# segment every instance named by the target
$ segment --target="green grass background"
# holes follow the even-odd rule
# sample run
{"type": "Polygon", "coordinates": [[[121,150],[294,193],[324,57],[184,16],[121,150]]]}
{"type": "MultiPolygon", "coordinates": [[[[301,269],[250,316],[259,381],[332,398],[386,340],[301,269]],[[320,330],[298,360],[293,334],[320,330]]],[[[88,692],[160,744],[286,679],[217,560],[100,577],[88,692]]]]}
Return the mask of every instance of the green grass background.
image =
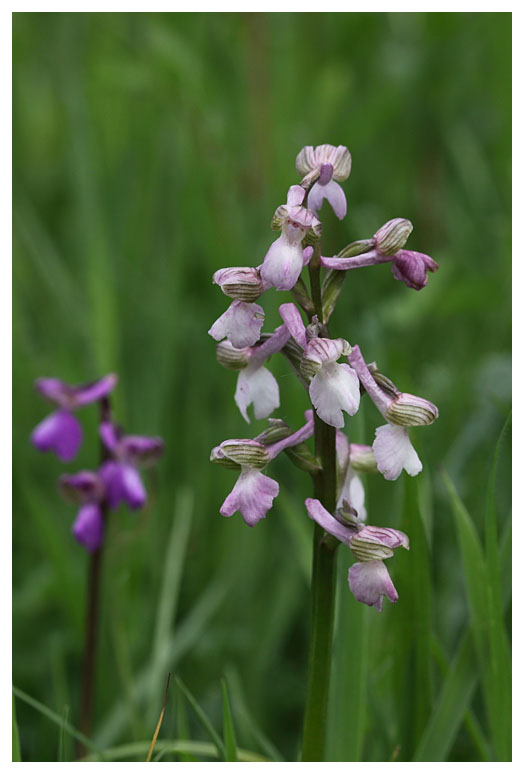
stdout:
{"type": "MultiPolygon", "coordinates": [[[[86,441],[76,462],[66,465],[31,448],[28,434],[48,410],[32,383],[41,374],[80,383],[114,369],[121,378],[114,397],[118,417],[130,432],[164,436],[166,457],[147,477],[151,503],[142,514],[117,513],[111,518],[105,565],[94,744],[103,749],[152,739],[168,669],[181,678],[222,736],[221,677],[226,676],[237,745],[266,756],[297,758],[303,707],[308,636],[311,523],[301,502],[310,494],[310,481],[284,457],[271,464],[282,490],[266,520],[250,530],[238,516],[225,520],[218,511],[235,475],[208,463],[210,448],[226,438],[257,434],[265,422],[246,427],[233,402],[235,375],[218,367],[208,328],[228,304],[210,277],[220,266],[260,264],[271,241],[270,218],[295,182],[294,157],[304,144],[346,144],[354,163],[347,182],[348,216],[342,223],[323,208],[323,253],[331,256],[351,240],[368,237],[391,217],[409,217],[415,226],[408,247],[429,253],[441,266],[420,294],[393,280],[388,265],[350,274],[333,319],[332,334],[357,343],[404,390],[423,395],[439,405],[440,419],[412,435],[425,467],[417,480],[367,477],[369,522],[403,528],[411,537],[413,550],[388,562],[401,601],[380,614],[356,603],[344,583],[351,554],[342,547],[328,760],[471,760],[510,757],[508,699],[510,436],[504,433],[494,479],[494,497],[486,499],[495,446],[510,408],[510,184],[511,14],[182,14],[14,13],[13,18],[14,551],[13,668],[15,685],[75,726],[78,715],[86,555],[69,535],[75,511],[59,499],[55,483],[59,473],[96,465],[96,408],[82,410],[86,441]],[[470,516],[447,493],[440,469],[445,468],[470,516]]],[[[39,761],[73,758],[73,739],[67,730],[18,698],[16,705],[22,759],[39,761]]],[[[173,682],[160,738],[213,741],[173,682]]],[[[281,385],[281,417],[297,427],[307,402],[286,361],[277,355],[270,364],[281,385]]],[[[353,440],[370,443],[380,417],[366,400],[346,428],[353,440]]],[[[278,323],[277,307],[288,295],[267,293],[267,330],[278,323]]],[[[121,757],[144,759],[147,747],[121,757]]],[[[163,758],[189,757],[166,750],[163,758]]]]}

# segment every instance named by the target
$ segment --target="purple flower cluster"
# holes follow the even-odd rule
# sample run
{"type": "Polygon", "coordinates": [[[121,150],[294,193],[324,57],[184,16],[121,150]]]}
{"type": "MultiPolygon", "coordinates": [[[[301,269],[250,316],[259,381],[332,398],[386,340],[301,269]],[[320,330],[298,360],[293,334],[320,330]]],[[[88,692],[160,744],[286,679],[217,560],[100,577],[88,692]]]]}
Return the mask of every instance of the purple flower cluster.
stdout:
{"type": "MultiPolygon", "coordinates": [[[[250,422],[248,410],[251,405],[256,419],[268,418],[280,405],[278,382],[265,364],[270,356],[281,351],[289,360],[306,389],[318,420],[337,429],[335,437],[337,468],[336,513],[330,514],[318,499],[306,499],[307,513],[326,531],[350,547],[357,561],[349,570],[349,586],[358,601],[381,608],[384,595],[394,603],[398,597],[383,560],[392,556],[395,547],[409,548],[407,536],[396,530],[366,525],[365,493],[359,472],[378,472],[390,481],[398,478],[403,470],[414,477],[423,467],[407,433],[410,426],[430,425],[438,416],[437,407],[426,399],[399,391],[391,380],[379,373],[375,363],[366,363],[357,344],[351,345],[345,338],[330,339],[327,324],[342,286],[337,277],[348,270],[390,263],[394,278],[419,291],[427,284],[427,272],[435,272],[439,266],[427,255],[404,248],[413,226],[407,219],[395,218],[384,224],[371,238],[352,243],[331,258],[321,256],[321,224],[318,214],[325,199],[340,220],[347,214],[347,201],[340,183],[349,177],[352,159],[346,146],[320,145],[302,148],[295,163],[302,182],[289,187],[285,204],[277,208],[272,221],[272,229],[281,232],[257,267],[229,267],[216,271],[212,279],[232,301],[226,312],[213,324],[208,333],[217,341],[217,359],[223,366],[238,372],[235,401],[245,421],[250,422]],[[352,416],[358,411],[363,393],[368,395],[386,422],[377,428],[371,446],[353,444],[344,433],[345,415],[352,416]],[[294,301],[281,304],[279,311],[283,324],[271,334],[262,334],[265,312],[257,301],[269,288],[291,291],[294,301]],[[327,272],[316,293],[312,278],[323,266],[327,272]],[[311,278],[311,299],[300,274],[307,265],[311,278]],[[305,323],[301,309],[309,319],[305,323]]],[[[303,443],[314,434],[314,414],[309,411],[306,424],[294,434],[289,428],[279,440],[274,437],[276,430],[282,430],[282,421],[270,419],[271,427],[254,439],[229,439],[212,450],[211,460],[240,472],[236,483],[219,511],[226,517],[238,511],[250,527],[265,517],[279,491],[278,483],[261,472],[282,449],[287,449],[292,460],[315,475],[321,464],[303,443]]]]}
{"type": "Polygon", "coordinates": [[[112,422],[109,401],[109,395],[117,383],[117,375],[110,374],[94,382],[74,387],[55,378],[44,378],[36,380],[36,389],[49,400],[58,405],[58,410],[45,418],[33,431],[30,441],[42,452],[53,451],[64,463],[73,460],[79,451],[83,436],[82,427],[72,412],[85,404],[100,402],[102,419],[99,428],[103,451],[101,464],[97,471],[84,470],[74,474],[63,474],[59,480],[59,489],[66,499],[80,506],[72,530],[76,539],[91,553],[99,549],[103,541],[107,510],[116,510],[123,501],[132,509],[142,508],[146,504],[147,495],[138,468],[153,464],[162,454],[164,446],[161,439],[138,436],[125,436],[119,427],[112,422]]]}

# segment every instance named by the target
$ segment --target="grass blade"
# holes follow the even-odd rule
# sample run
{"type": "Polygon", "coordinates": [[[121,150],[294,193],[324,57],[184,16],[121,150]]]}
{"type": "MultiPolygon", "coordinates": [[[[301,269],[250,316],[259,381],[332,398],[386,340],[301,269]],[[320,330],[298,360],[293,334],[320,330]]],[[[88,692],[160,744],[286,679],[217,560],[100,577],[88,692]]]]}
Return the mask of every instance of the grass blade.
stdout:
{"type": "Polygon", "coordinates": [[[469,513],[460,499],[450,478],[443,471],[443,478],[453,509],[459,540],[468,600],[472,621],[473,635],[482,685],[486,710],[497,761],[508,761],[510,754],[510,731],[505,711],[500,708],[501,691],[497,683],[505,672],[505,666],[498,663],[494,648],[494,639],[501,637],[495,633],[494,628],[503,627],[503,621],[494,621],[494,608],[489,601],[489,575],[482,546],[469,513]]]}
{"type": "MultiPolygon", "coordinates": [[[[177,691],[176,698],[177,730],[178,736],[181,740],[189,739],[190,735],[188,721],[186,711],[186,706],[183,694],[177,691]]],[[[188,753],[182,752],[179,757],[182,762],[193,762],[197,761],[194,755],[188,753]]]]}
{"type": "MultiPolygon", "coordinates": [[[[479,677],[472,626],[471,624],[462,637],[452,662],[449,668],[432,716],[420,741],[413,759],[415,761],[445,761],[457,735],[461,722],[466,717],[479,677]]],[[[505,568],[510,563],[511,553],[510,530],[507,530],[501,542],[500,555],[500,565],[505,568]]],[[[504,603],[508,605],[511,593],[511,578],[509,574],[504,579],[503,589],[504,603]]],[[[486,743],[478,740],[478,748],[484,759],[490,757],[490,751],[486,751],[486,743]]]]}
{"type": "Polygon", "coordinates": [[[54,723],[63,728],[72,736],[79,741],[88,749],[96,753],[104,761],[103,752],[88,738],[84,734],[78,730],[65,719],[40,702],[16,687],[13,687],[13,692],[15,696],[45,716],[54,723]]]}
{"type": "Polygon", "coordinates": [[[160,714],[154,733],[150,747],[147,755],[146,762],[150,762],[155,746],[162,723],[165,711],[168,695],[169,686],[171,674],[168,672],[168,677],[165,689],[164,695],[163,702],[160,714]]]}
{"type": "Polygon", "coordinates": [[[59,731],[59,736],[58,751],[57,760],[61,762],[68,760],[67,746],[67,742],[65,724],[67,724],[69,717],[69,707],[65,705],[62,717],[65,723],[60,726],[59,731]]]}
{"type": "Polygon", "coordinates": [[[226,754],[225,747],[220,737],[214,728],[212,723],[195,698],[179,677],[176,677],[175,680],[179,688],[186,698],[204,728],[208,733],[219,751],[223,760],[225,760],[226,754]]]}
{"type": "MultiPolygon", "coordinates": [[[[162,755],[168,754],[183,755],[219,759],[222,754],[218,748],[212,743],[203,741],[183,740],[157,740],[157,746],[162,755]]],[[[134,759],[143,760],[150,747],[150,741],[138,741],[107,749],[103,753],[106,761],[128,761],[134,759]]],[[[267,762],[268,760],[260,755],[242,748],[237,748],[239,762],[267,762]]],[[[94,761],[94,756],[88,756],[85,761],[94,761]]]]}
{"type": "Polygon", "coordinates": [[[169,643],[173,623],[175,619],[185,554],[190,530],[193,508],[193,495],[187,490],[181,490],[176,496],[173,521],[166,552],[162,586],[159,599],[153,646],[153,651],[150,684],[151,689],[150,706],[150,714],[151,718],[156,711],[155,704],[160,693],[165,670],[163,655],[169,643]]]}
{"type": "Polygon", "coordinates": [[[224,745],[226,753],[226,761],[238,761],[237,752],[237,747],[234,727],[229,700],[226,682],[224,678],[221,681],[223,712],[223,725],[224,745]]]}
{"type": "Polygon", "coordinates": [[[18,762],[22,761],[18,725],[16,715],[16,706],[14,697],[13,693],[12,700],[12,762],[18,762]]]}

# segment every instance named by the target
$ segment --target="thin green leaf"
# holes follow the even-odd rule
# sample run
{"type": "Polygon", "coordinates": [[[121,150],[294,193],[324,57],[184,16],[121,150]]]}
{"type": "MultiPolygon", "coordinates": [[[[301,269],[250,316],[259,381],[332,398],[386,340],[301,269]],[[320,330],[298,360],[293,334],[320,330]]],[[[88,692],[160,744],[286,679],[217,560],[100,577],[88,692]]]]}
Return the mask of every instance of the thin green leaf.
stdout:
{"type": "Polygon", "coordinates": [[[245,734],[251,735],[256,743],[267,757],[272,761],[279,762],[286,761],[282,754],[268,738],[256,722],[245,701],[238,672],[231,666],[226,669],[225,674],[227,680],[232,701],[235,705],[237,709],[237,725],[239,729],[243,725],[241,732],[245,729],[245,734]]]}
{"type": "Polygon", "coordinates": [[[363,750],[368,708],[366,698],[368,667],[368,644],[370,617],[371,611],[365,606],[356,602],[349,593],[347,578],[350,555],[341,552],[338,559],[338,582],[336,596],[336,617],[331,691],[329,704],[328,729],[328,756],[330,761],[362,761],[363,750]],[[349,658],[349,644],[351,644],[351,658],[349,658]]]}
{"type": "MultiPolygon", "coordinates": [[[[169,753],[178,755],[183,754],[219,759],[222,755],[221,751],[213,744],[203,741],[177,740],[158,740],[157,745],[164,756],[169,753]]],[[[144,755],[149,751],[150,741],[138,741],[107,749],[103,753],[106,761],[128,760],[135,758],[143,760],[144,755]]],[[[253,752],[239,748],[237,752],[239,762],[265,762],[269,760],[253,752]]],[[[94,761],[94,756],[88,756],[85,761],[94,761]]]]}
{"type": "MultiPolygon", "coordinates": [[[[186,705],[183,694],[177,691],[176,696],[177,733],[180,740],[184,740],[189,739],[190,735],[186,709],[186,705]]],[[[180,755],[180,760],[186,762],[193,762],[197,761],[194,755],[182,751],[180,755]]]]}
{"type": "Polygon", "coordinates": [[[497,682],[502,679],[501,666],[494,661],[494,639],[498,637],[494,632],[494,627],[502,627],[504,622],[495,623],[493,607],[489,604],[489,577],[482,546],[469,513],[460,499],[450,478],[443,471],[443,478],[453,509],[459,540],[470,611],[472,620],[473,634],[486,707],[496,759],[502,761],[507,761],[510,755],[510,730],[505,711],[500,706],[500,689],[497,682]]]}
{"type": "MultiPolygon", "coordinates": [[[[434,708],[433,714],[419,743],[413,761],[445,761],[457,735],[462,719],[465,719],[479,678],[472,626],[470,624],[461,639],[459,647],[447,672],[446,678],[434,708]]],[[[510,560],[511,551],[510,530],[507,530],[502,540],[500,551],[500,563],[504,568],[510,560]]],[[[508,574],[504,579],[503,592],[505,605],[509,605],[511,590],[511,578],[508,574]]],[[[484,740],[478,739],[477,745],[483,758],[490,758],[490,753],[484,740]]]]}
{"type": "Polygon", "coordinates": [[[184,489],[177,493],[175,504],[173,521],[166,551],[162,585],[158,605],[153,646],[153,651],[150,683],[150,702],[149,715],[153,716],[156,712],[156,704],[163,684],[165,673],[164,654],[169,646],[169,642],[173,623],[175,620],[185,555],[190,529],[193,510],[193,494],[184,489]]]}
{"type": "Polygon", "coordinates": [[[68,723],[69,715],[69,707],[65,705],[62,717],[64,722],[59,729],[59,735],[58,752],[57,761],[67,761],[68,759],[66,749],[67,743],[65,723],[66,725],[68,723]]]}
{"type": "Polygon", "coordinates": [[[224,745],[226,753],[226,761],[238,761],[236,739],[233,721],[226,682],[224,678],[221,681],[222,700],[223,710],[223,727],[224,745]]]}
{"type": "Polygon", "coordinates": [[[42,703],[32,697],[16,687],[12,687],[14,695],[27,704],[32,707],[60,727],[63,727],[69,734],[82,743],[85,747],[94,752],[104,761],[103,751],[81,732],[58,714],[50,709],[42,703]]]}
{"type": "Polygon", "coordinates": [[[18,762],[22,761],[21,754],[20,742],[18,725],[16,715],[16,706],[14,697],[13,693],[12,700],[12,762],[18,762]]]}
{"type": "Polygon", "coordinates": [[[225,759],[226,755],[225,747],[220,737],[214,728],[212,723],[195,698],[179,677],[175,677],[175,680],[178,686],[186,698],[202,725],[208,733],[220,752],[222,758],[225,759]]]}

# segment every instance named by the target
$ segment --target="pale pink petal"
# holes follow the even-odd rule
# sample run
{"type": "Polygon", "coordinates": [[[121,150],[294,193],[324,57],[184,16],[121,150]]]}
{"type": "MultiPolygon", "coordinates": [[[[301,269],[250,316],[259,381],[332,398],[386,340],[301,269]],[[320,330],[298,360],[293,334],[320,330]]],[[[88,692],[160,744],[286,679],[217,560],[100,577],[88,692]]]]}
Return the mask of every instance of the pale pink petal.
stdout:
{"type": "Polygon", "coordinates": [[[360,398],[359,381],[354,370],[345,364],[325,363],[312,380],[309,389],[310,397],[318,415],[325,423],[341,429],[344,425],[343,410],[350,415],[354,415],[358,411],[360,398]]]}
{"type": "Polygon", "coordinates": [[[255,469],[244,469],[230,494],[226,498],[220,510],[221,515],[228,517],[233,515],[236,511],[240,511],[243,519],[249,526],[254,526],[257,522],[266,517],[267,513],[272,506],[273,501],[280,491],[278,483],[255,469]]]}
{"type": "Polygon", "coordinates": [[[244,419],[249,423],[250,421],[247,411],[248,407],[253,403],[255,419],[267,418],[279,405],[279,389],[277,381],[271,372],[263,366],[257,364],[248,366],[239,373],[235,395],[234,399],[244,419]]]}
{"type": "Polygon", "coordinates": [[[295,305],[291,302],[280,305],[279,312],[290,334],[300,346],[305,350],[307,346],[306,335],[306,328],[299,311],[295,305]]]}
{"type": "Polygon", "coordinates": [[[305,191],[303,187],[299,185],[292,185],[289,189],[287,195],[287,207],[301,206],[303,202],[305,194],[305,191]]]}
{"type": "Polygon", "coordinates": [[[233,346],[238,349],[251,346],[258,341],[264,320],[264,311],[260,305],[253,303],[247,303],[235,300],[223,314],[217,319],[208,332],[217,342],[225,338],[229,339],[233,346]]]}
{"type": "Polygon", "coordinates": [[[352,469],[351,465],[348,465],[340,495],[337,502],[337,508],[342,507],[344,500],[348,501],[352,508],[356,510],[358,519],[365,522],[367,516],[367,511],[365,507],[365,491],[361,480],[357,473],[352,469]]]}
{"type": "Polygon", "coordinates": [[[261,275],[263,280],[278,290],[289,290],[293,288],[299,278],[303,265],[303,251],[300,243],[301,235],[299,235],[299,242],[291,243],[282,233],[279,238],[272,243],[266,255],[261,268],[261,275]]]}
{"type": "Polygon", "coordinates": [[[335,180],[331,180],[324,186],[319,182],[315,183],[310,192],[308,198],[308,208],[317,215],[322,205],[323,200],[327,199],[337,217],[342,220],[345,216],[347,211],[347,205],[345,193],[339,184],[335,180]]]}
{"type": "Polygon", "coordinates": [[[322,527],[326,531],[348,546],[355,533],[355,529],[345,526],[333,517],[321,503],[318,499],[306,498],[305,503],[309,517],[322,527]]]}
{"type": "Polygon", "coordinates": [[[350,567],[348,575],[348,581],[350,589],[358,602],[364,603],[370,606],[375,605],[378,611],[382,612],[382,602],[385,595],[393,603],[397,602],[398,598],[398,594],[392,582],[386,567],[381,560],[369,561],[371,562],[356,563],[350,567]]]}
{"type": "Polygon", "coordinates": [[[403,469],[411,476],[417,475],[422,469],[422,464],[410,441],[408,434],[405,428],[388,424],[377,428],[375,440],[373,444],[373,450],[377,463],[378,469],[388,481],[397,479],[403,469]]]}

